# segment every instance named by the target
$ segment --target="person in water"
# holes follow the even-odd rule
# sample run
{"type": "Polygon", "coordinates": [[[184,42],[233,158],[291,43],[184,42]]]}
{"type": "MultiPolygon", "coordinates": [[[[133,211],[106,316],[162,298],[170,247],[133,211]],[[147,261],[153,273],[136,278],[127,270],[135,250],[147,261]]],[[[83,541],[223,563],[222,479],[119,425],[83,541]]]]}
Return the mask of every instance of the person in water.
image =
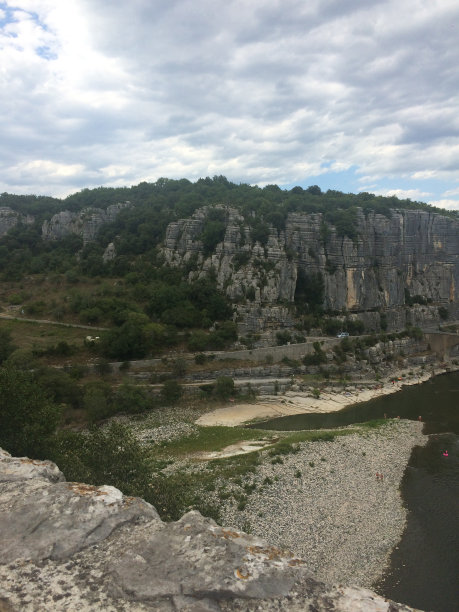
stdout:
{"type": "Polygon", "coordinates": [[[443,452],[443,456],[447,457],[449,456],[448,454],[448,450],[446,450],[443,452]]]}

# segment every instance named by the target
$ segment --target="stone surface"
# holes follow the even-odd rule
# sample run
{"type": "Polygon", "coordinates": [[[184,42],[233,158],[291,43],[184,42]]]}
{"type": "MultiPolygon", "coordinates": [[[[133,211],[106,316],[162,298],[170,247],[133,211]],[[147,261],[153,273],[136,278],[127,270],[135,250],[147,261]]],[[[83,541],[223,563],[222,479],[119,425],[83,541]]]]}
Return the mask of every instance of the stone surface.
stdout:
{"type": "Polygon", "coordinates": [[[10,229],[14,227],[20,222],[26,224],[32,224],[34,220],[33,216],[29,215],[22,215],[19,213],[8,207],[0,207],[0,237],[6,234],[10,229]]]}
{"type": "Polygon", "coordinates": [[[195,261],[195,270],[190,273],[190,278],[202,275],[212,268],[216,271],[218,283],[232,301],[239,301],[238,314],[242,321],[241,332],[257,332],[271,328],[292,327],[293,321],[285,305],[294,301],[298,279],[302,274],[321,273],[325,287],[323,307],[328,310],[357,312],[370,328],[379,328],[379,310],[386,312],[388,330],[402,329],[407,325],[425,325],[438,323],[438,305],[445,305],[457,314],[459,291],[459,221],[431,212],[411,210],[393,210],[390,217],[371,212],[366,215],[359,209],[357,216],[357,238],[353,240],[346,236],[340,236],[333,225],[329,225],[326,239],[321,231],[323,214],[289,213],[284,231],[277,231],[273,226],[266,246],[251,242],[249,228],[237,210],[221,205],[226,214],[226,231],[223,241],[215,247],[215,252],[206,256],[200,239],[204,226],[208,208],[199,209],[191,218],[172,222],[167,229],[163,252],[166,261],[172,265],[181,265],[195,261]],[[436,305],[405,307],[408,292],[411,297],[420,296],[436,305]]]}
{"type": "Polygon", "coordinates": [[[389,602],[367,590],[350,587],[328,587],[312,577],[304,561],[253,536],[220,527],[196,512],[188,513],[175,523],[163,523],[152,506],[136,498],[126,498],[114,487],[95,487],[63,481],[60,471],[51,463],[12,458],[0,450],[0,610],[21,612],[78,610],[183,612],[216,612],[224,610],[307,612],[344,611],[395,612],[409,611],[407,607],[389,602]]]}
{"type": "Polygon", "coordinates": [[[304,574],[305,561],[298,559],[288,552],[266,544],[259,538],[220,527],[210,519],[203,518],[198,512],[190,512],[177,522],[171,524],[135,546],[112,564],[116,584],[123,593],[143,599],[176,595],[222,598],[234,596],[255,597],[271,597],[287,595],[300,573],[304,574]]]}
{"type": "Polygon", "coordinates": [[[43,240],[57,240],[71,234],[75,234],[82,237],[85,244],[90,241],[94,240],[99,230],[103,225],[114,221],[121,210],[131,206],[130,202],[125,202],[108,206],[107,209],[91,208],[87,208],[77,213],[66,211],[62,211],[56,214],[49,220],[45,220],[42,227],[42,236],[43,240]]]}
{"type": "Polygon", "coordinates": [[[151,505],[139,499],[126,497],[117,489],[107,486],[96,487],[82,484],[65,482],[63,476],[52,462],[31,461],[25,458],[13,460],[3,453],[0,457],[2,468],[0,472],[0,540],[2,544],[0,551],[0,562],[7,563],[16,559],[59,559],[66,558],[78,551],[105,538],[121,524],[142,519],[159,519],[157,512],[151,505]]]}

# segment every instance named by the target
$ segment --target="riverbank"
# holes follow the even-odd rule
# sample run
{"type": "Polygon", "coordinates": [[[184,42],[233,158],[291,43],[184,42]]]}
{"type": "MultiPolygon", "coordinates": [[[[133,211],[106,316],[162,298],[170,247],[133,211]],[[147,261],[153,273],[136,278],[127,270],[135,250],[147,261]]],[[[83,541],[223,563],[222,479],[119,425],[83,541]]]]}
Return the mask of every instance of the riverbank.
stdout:
{"type": "Polygon", "coordinates": [[[418,368],[411,368],[407,370],[398,370],[383,381],[362,381],[348,383],[345,388],[339,390],[325,383],[321,388],[318,397],[309,391],[301,391],[291,390],[281,395],[263,396],[263,399],[255,403],[235,402],[212,411],[201,416],[197,419],[196,424],[206,426],[220,425],[227,426],[235,426],[250,422],[305,413],[325,413],[338,411],[350,405],[366,401],[402,390],[402,386],[419,384],[428,380],[433,376],[457,369],[455,366],[448,368],[437,366],[429,370],[418,368]]]}
{"type": "Polygon", "coordinates": [[[366,587],[377,581],[388,562],[390,552],[399,542],[405,526],[407,513],[403,506],[400,494],[400,484],[413,447],[425,444],[428,438],[422,435],[422,423],[402,420],[391,420],[380,428],[363,433],[337,437],[332,441],[305,442],[300,443],[298,452],[282,456],[282,463],[273,463],[268,451],[262,452],[262,462],[253,478],[256,488],[248,498],[244,509],[236,509],[234,500],[226,500],[221,508],[222,525],[248,531],[264,538],[272,544],[288,549],[306,560],[309,568],[320,580],[331,583],[344,583],[366,587]],[[383,479],[376,479],[376,473],[383,473],[383,479]]]}

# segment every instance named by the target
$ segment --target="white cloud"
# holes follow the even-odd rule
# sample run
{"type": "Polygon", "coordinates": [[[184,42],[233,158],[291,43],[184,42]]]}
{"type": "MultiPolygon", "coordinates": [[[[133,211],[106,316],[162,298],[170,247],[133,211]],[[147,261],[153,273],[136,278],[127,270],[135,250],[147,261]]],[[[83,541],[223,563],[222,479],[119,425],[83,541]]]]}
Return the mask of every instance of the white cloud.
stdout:
{"type": "Polygon", "coordinates": [[[458,22],[459,7],[454,0],[427,3],[422,0],[380,0],[370,3],[360,0],[339,3],[333,0],[304,2],[300,0],[235,0],[221,4],[211,0],[171,0],[166,3],[136,0],[124,3],[95,0],[7,0],[3,13],[8,22],[0,31],[0,118],[4,190],[46,190],[48,177],[49,191],[103,184],[130,184],[163,176],[196,178],[208,174],[226,174],[235,181],[292,183],[329,172],[342,173],[354,167],[362,177],[359,182],[377,187],[381,179],[390,177],[394,185],[409,182],[413,200],[432,195],[419,185],[428,178],[441,182],[438,198],[458,176],[459,142],[459,86],[457,32],[451,26],[458,22]],[[57,166],[43,166],[34,183],[32,169],[23,170],[36,160],[45,160],[57,166]],[[55,167],[78,168],[75,173],[58,175],[63,182],[57,187],[55,167]]]}
{"type": "Polygon", "coordinates": [[[441,199],[437,200],[433,200],[428,202],[433,206],[450,210],[459,210],[459,200],[447,199],[441,199]]]}
{"type": "Polygon", "coordinates": [[[459,195],[459,187],[457,187],[446,191],[441,195],[445,196],[448,196],[459,195]]]}
{"type": "Polygon", "coordinates": [[[428,192],[424,192],[418,189],[388,189],[390,190],[377,191],[378,195],[390,196],[394,196],[400,199],[409,199],[413,200],[424,201],[432,195],[432,194],[428,192]]]}

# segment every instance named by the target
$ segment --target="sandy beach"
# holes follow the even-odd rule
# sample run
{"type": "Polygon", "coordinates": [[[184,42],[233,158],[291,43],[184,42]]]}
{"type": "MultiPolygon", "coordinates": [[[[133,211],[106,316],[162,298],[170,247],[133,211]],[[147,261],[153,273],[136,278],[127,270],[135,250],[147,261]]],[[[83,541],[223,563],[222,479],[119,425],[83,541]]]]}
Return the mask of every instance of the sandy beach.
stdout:
{"type": "MultiPolygon", "coordinates": [[[[324,413],[338,411],[352,404],[363,402],[399,391],[405,385],[419,384],[429,379],[434,373],[420,369],[408,371],[399,371],[394,378],[394,383],[390,380],[376,383],[356,382],[349,383],[346,389],[335,390],[325,384],[318,398],[314,397],[310,391],[288,391],[281,395],[265,395],[255,403],[243,403],[235,402],[202,415],[195,424],[206,426],[220,425],[229,426],[235,426],[259,420],[304,413],[324,413]]],[[[447,370],[435,369],[435,375],[447,370]]]]}

